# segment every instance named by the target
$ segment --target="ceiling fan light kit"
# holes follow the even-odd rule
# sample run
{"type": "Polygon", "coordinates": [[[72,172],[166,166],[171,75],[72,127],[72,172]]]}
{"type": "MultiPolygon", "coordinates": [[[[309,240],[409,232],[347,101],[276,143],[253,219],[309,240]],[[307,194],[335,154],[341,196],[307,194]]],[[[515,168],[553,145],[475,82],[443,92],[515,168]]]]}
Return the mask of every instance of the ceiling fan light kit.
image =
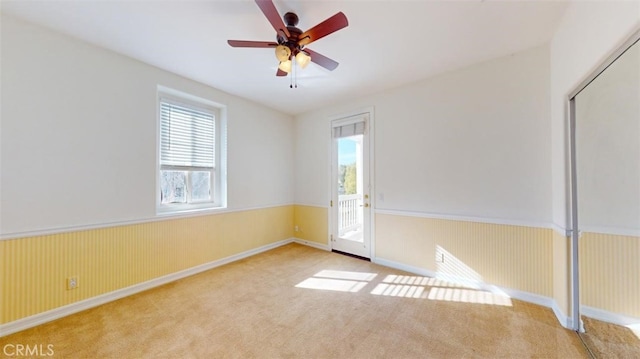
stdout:
{"type": "Polygon", "coordinates": [[[308,65],[312,58],[303,51],[300,51],[296,56],[296,61],[299,66],[303,69],[308,65]]]}
{"type": "Polygon", "coordinates": [[[290,73],[292,68],[292,61],[288,59],[284,61],[282,61],[280,62],[278,68],[283,71],[287,73],[290,73]]]}
{"type": "Polygon", "coordinates": [[[275,55],[276,53],[276,58],[281,62],[289,60],[292,52],[291,52],[290,48],[284,45],[278,45],[276,48],[275,55]]]}
{"type": "Polygon", "coordinates": [[[275,48],[275,55],[279,63],[276,76],[285,76],[292,72],[293,58],[298,66],[303,69],[312,62],[332,72],[338,66],[338,62],[305,47],[311,43],[332,33],[348,26],[348,20],[343,13],[339,12],[308,30],[304,32],[296,27],[299,17],[294,13],[288,12],[281,18],[272,0],[254,0],[276,32],[276,42],[262,41],[228,40],[228,44],[233,47],[256,48],[275,48]]]}

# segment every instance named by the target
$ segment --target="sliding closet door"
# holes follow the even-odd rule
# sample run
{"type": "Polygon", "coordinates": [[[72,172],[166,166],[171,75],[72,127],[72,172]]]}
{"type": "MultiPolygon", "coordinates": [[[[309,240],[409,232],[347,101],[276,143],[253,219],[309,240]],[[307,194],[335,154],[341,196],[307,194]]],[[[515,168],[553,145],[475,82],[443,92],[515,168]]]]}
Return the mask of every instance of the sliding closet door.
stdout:
{"type": "MultiPolygon", "coordinates": [[[[583,316],[622,324],[635,318],[640,318],[640,44],[636,42],[587,86],[575,96],[575,156],[577,187],[577,208],[579,236],[579,246],[580,308],[583,316]]],[[[585,319],[585,330],[589,333],[589,320],[585,319]]]]}

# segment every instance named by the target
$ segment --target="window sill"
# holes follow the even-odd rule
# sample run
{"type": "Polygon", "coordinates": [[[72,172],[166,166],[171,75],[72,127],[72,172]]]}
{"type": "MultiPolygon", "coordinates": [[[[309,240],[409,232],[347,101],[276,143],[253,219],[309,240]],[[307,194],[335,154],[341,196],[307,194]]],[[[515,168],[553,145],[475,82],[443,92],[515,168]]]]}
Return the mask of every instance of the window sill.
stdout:
{"type": "Polygon", "coordinates": [[[156,216],[161,217],[186,217],[209,214],[220,212],[227,210],[227,206],[202,206],[204,207],[188,206],[190,207],[174,208],[160,207],[156,208],[156,216]]]}

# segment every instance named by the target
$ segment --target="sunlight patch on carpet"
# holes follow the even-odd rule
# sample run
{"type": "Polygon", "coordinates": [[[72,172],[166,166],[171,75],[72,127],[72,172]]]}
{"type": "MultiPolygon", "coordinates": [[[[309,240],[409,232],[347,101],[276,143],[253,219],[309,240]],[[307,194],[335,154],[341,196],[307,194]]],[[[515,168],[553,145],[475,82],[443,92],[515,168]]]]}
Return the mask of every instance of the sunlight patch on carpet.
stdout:
{"type": "Polygon", "coordinates": [[[511,300],[508,296],[498,293],[475,289],[462,284],[451,282],[436,278],[417,276],[395,275],[387,275],[371,292],[373,295],[421,299],[480,304],[485,304],[507,306],[512,306],[511,300]]]}
{"type": "Polygon", "coordinates": [[[485,304],[505,306],[512,306],[511,299],[507,296],[500,295],[485,291],[466,289],[433,287],[429,292],[427,298],[431,300],[458,302],[466,303],[485,304]]]}
{"type": "Polygon", "coordinates": [[[308,278],[296,285],[299,288],[336,291],[345,292],[350,292],[354,293],[358,292],[378,275],[375,273],[332,270],[323,270],[308,278]]]}
{"type": "Polygon", "coordinates": [[[513,306],[510,297],[503,294],[472,288],[465,285],[436,278],[411,275],[399,275],[391,274],[375,281],[378,273],[347,271],[326,269],[318,272],[294,286],[298,288],[355,293],[359,292],[369,284],[376,284],[369,294],[381,296],[433,300],[466,303],[506,306],[513,306]]]}
{"type": "Polygon", "coordinates": [[[443,278],[438,278],[419,276],[393,275],[388,275],[383,279],[383,283],[399,284],[406,285],[415,285],[435,287],[467,288],[467,286],[442,279],[443,278]]]}
{"type": "Polygon", "coordinates": [[[357,292],[361,290],[365,285],[366,287],[367,282],[352,281],[348,280],[343,280],[323,278],[309,278],[296,285],[296,287],[301,288],[323,290],[337,291],[344,292],[357,292]]]}
{"type": "Polygon", "coordinates": [[[367,281],[367,282],[373,280],[377,275],[376,273],[358,272],[349,271],[331,270],[323,270],[313,275],[313,277],[329,278],[338,279],[348,280],[367,281]]]}
{"type": "Polygon", "coordinates": [[[400,285],[384,283],[379,283],[370,293],[374,295],[387,296],[397,297],[414,298],[425,298],[425,286],[409,285],[400,285]]]}

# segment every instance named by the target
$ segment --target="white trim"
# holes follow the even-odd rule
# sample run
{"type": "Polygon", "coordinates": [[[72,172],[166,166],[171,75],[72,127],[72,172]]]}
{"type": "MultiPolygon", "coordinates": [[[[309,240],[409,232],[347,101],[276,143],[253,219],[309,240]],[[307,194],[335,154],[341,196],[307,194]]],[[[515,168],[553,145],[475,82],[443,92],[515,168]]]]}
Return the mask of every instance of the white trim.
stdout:
{"type": "MultiPolygon", "coordinates": [[[[539,222],[533,222],[518,220],[512,220],[493,218],[481,217],[463,216],[447,214],[439,214],[424,212],[398,210],[378,209],[374,209],[374,214],[383,214],[414,217],[434,219],[442,219],[459,221],[483,223],[510,225],[547,229],[551,229],[566,237],[571,237],[571,229],[553,222],[549,223],[539,222]]],[[[292,205],[296,205],[329,209],[331,208],[327,205],[312,203],[307,203],[297,202],[292,205]]],[[[612,233],[593,231],[587,231],[596,233],[617,234],[614,230],[611,230],[612,233]]],[[[620,235],[635,235],[629,233],[633,230],[629,230],[620,235]]],[[[375,201],[372,195],[370,200],[375,201]]]]}
{"type": "Polygon", "coordinates": [[[571,235],[571,229],[566,228],[566,226],[560,225],[554,222],[550,223],[550,225],[551,229],[565,237],[570,237],[571,235]]]}
{"type": "Polygon", "coordinates": [[[579,323],[581,317],[580,310],[580,296],[579,245],[579,230],[580,230],[578,218],[577,175],[576,146],[576,133],[575,129],[576,123],[575,99],[569,99],[566,115],[568,120],[569,129],[568,133],[569,139],[569,174],[568,178],[569,184],[569,199],[570,225],[572,229],[570,240],[570,252],[569,266],[571,275],[570,278],[570,292],[572,329],[579,332],[585,332],[579,327],[579,323]]]}
{"type": "Polygon", "coordinates": [[[204,105],[209,107],[213,107],[217,109],[226,108],[227,106],[223,104],[200,97],[187,92],[180,91],[170,87],[161,85],[157,85],[157,89],[156,90],[159,97],[161,93],[162,94],[171,98],[178,101],[182,101],[188,104],[193,105],[204,105]]]}
{"type": "Polygon", "coordinates": [[[549,308],[553,311],[560,324],[564,327],[570,329],[570,319],[561,310],[554,299],[549,297],[513,289],[502,287],[471,279],[436,272],[423,268],[417,267],[394,261],[385,259],[378,257],[370,259],[373,263],[392,268],[424,276],[441,279],[446,281],[471,287],[497,294],[506,295],[511,298],[535,304],[549,308]]]}
{"type": "Polygon", "coordinates": [[[607,311],[602,309],[581,305],[581,314],[588,317],[598,320],[622,326],[636,326],[640,325],[640,318],[625,315],[607,311]]]}
{"type": "Polygon", "coordinates": [[[595,226],[586,226],[582,225],[580,229],[580,234],[584,236],[584,233],[590,233],[612,235],[627,236],[631,236],[640,237],[640,229],[626,228],[617,227],[595,226]]]}
{"type": "Polygon", "coordinates": [[[329,122],[331,122],[337,120],[348,119],[346,118],[354,117],[360,115],[366,116],[367,115],[371,115],[373,112],[374,107],[372,106],[366,106],[368,107],[363,107],[351,111],[347,111],[343,113],[335,114],[329,116],[328,118],[329,122]]]}
{"type": "Polygon", "coordinates": [[[369,201],[370,205],[369,226],[370,227],[369,234],[370,258],[375,257],[376,250],[375,219],[375,209],[377,205],[376,201],[377,195],[376,187],[375,168],[375,110],[373,106],[367,108],[369,116],[369,130],[368,134],[369,146],[368,152],[369,160],[369,176],[368,180],[369,184],[369,201]]]}
{"type": "Polygon", "coordinates": [[[573,327],[572,324],[572,318],[571,318],[562,311],[556,301],[550,298],[548,298],[552,300],[551,308],[553,311],[557,319],[564,328],[570,329],[573,327]]]}
{"type": "MultiPolygon", "coordinates": [[[[495,218],[485,217],[465,216],[450,214],[434,213],[411,211],[381,209],[376,209],[375,214],[382,214],[404,216],[416,217],[434,219],[441,219],[459,221],[484,223],[495,224],[520,226],[537,228],[552,229],[556,229],[555,224],[545,222],[511,219],[495,218]]],[[[559,232],[564,233],[564,229],[559,232]]]]}
{"type": "Polygon", "coordinates": [[[256,210],[280,207],[294,205],[293,203],[284,203],[280,204],[275,204],[260,206],[241,208],[219,208],[188,211],[177,213],[171,213],[159,214],[153,217],[143,218],[132,220],[117,221],[92,224],[61,227],[54,227],[47,229],[19,232],[12,232],[0,234],[0,240],[8,240],[28,237],[49,235],[63,233],[87,230],[98,229],[139,224],[156,222],[177,219],[187,218],[211,215],[227,213],[231,213],[256,210]]]}
{"type": "Polygon", "coordinates": [[[6,336],[10,334],[30,328],[82,311],[162,285],[202,272],[236,261],[285,245],[294,242],[293,238],[276,242],[197,266],[156,278],[124,288],[73,303],[31,316],[0,325],[0,337],[6,336]]]}
{"type": "Polygon", "coordinates": [[[328,209],[331,207],[327,204],[309,203],[295,202],[294,205],[304,206],[311,207],[316,207],[321,208],[328,209]]]}
{"type": "Polygon", "coordinates": [[[331,250],[328,244],[324,244],[316,242],[297,238],[293,238],[293,242],[303,245],[307,246],[326,251],[331,251],[331,250]]]}

